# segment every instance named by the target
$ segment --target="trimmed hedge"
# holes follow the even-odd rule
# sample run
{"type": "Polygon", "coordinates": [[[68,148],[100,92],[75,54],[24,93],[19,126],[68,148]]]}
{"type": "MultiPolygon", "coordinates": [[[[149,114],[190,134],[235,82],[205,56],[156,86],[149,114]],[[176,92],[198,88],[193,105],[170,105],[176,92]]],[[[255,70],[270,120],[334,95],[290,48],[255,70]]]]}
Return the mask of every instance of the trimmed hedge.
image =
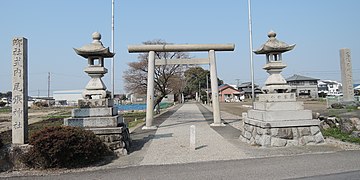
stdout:
{"type": "Polygon", "coordinates": [[[68,168],[83,167],[94,163],[100,160],[110,152],[106,145],[92,132],[76,127],[64,127],[48,127],[34,134],[30,137],[29,144],[33,146],[28,153],[25,154],[21,160],[30,167],[39,168],[68,168]]]}

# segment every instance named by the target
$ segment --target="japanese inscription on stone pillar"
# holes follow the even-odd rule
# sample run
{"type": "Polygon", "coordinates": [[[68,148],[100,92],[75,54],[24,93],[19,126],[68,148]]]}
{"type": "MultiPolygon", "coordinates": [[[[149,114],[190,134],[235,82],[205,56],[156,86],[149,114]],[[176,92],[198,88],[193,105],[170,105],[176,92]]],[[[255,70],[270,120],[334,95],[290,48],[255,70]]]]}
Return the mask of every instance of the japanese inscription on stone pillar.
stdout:
{"type": "Polygon", "coordinates": [[[340,49],[340,60],[341,72],[343,95],[343,100],[346,101],[353,101],[354,99],[354,91],[353,84],[352,73],[351,54],[350,49],[340,49]]]}
{"type": "Polygon", "coordinates": [[[28,92],[27,59],[27,39],[22,37],[14,37],[12,43],[12,144],[23,144],[27,143],[28,139],[28,92]]]}

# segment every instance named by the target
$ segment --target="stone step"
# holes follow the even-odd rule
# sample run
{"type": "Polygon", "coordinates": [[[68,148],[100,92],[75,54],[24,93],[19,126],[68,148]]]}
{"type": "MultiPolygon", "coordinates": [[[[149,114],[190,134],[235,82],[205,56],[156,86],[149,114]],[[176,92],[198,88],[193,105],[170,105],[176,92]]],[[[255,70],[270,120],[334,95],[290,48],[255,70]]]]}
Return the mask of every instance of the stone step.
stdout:
{"type": "Polygon", "coordinates": [[[252,119],[264,121],[280,121],[299,120],[311,120],[312,118],[312,111],[310,110],[293,110],[273,111],[254,110],[250,110],[249,109],[247,117],[252,119]]]}
{"type": "Polygon", "coordinates": [[[114,116],[118,115],[118,113],[117,108],[111,107],[104,107],[102,108],[81,108],[73,109],[72,112],[71,116],[75,118],[92,117],[103,117],[114,116]]]}
{"type": "Polygon", "coordinates": [[[123,119],[121,115],[116,115],[118,116],[108,117],[96,117],[78,118],[70,118],[64,119],[64,125],[68,126],[83,127],[116,127],[119,123],[123,123],[123,119]]]}
{"type": "Polygon", "coordinates": [[[309,119],[305,120],[301,119],[286,120],[280,121],[263,121],[255,119],[247,118],[245,118],[244,121],[246,123],[255,126],[264,128],[283,127],[296,127],[315,126],[319,126],[320,122],[319,120],[315,119],[309,119]]]}
{"type": "Polygon", "coordinates": [[[254,109],[256,110],[271,111],[275,111],[292,110],[304,110],[304,106],[303,102],[275,102],[277,103],[271,102],[254,102],[254,109]]]}

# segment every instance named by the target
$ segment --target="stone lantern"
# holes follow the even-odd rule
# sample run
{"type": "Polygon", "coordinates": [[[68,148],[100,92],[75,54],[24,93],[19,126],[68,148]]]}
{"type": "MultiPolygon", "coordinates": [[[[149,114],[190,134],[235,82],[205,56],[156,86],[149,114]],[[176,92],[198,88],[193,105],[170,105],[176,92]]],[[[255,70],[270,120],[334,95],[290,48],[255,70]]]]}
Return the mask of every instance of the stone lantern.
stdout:
{"type": "Polygon", "coordinates": [[[289,51],[290,51],[295,47],[295,43],[294,45],[289,45],[276,39],[276,33],[272,31],[271,30],[268,34],[269,39],[266,43],[261,46],[258,50],[254,51],[255,54],[265,54],[266,56],[266,65],[262,68],[267,71],[270,75],[265,82],[265,86],[261,89],[265,93],[281,93],[290,92],[291,90],[290,86],[287,83],[280,73],[281,73],[282,69],[286,67],[286,66],[282,61],[282,53],[289,51]]]}
{"type": "Polygon", "coordinates": [[[118,114],[118,110],[114,106],[113,99],[111,99],[111,92],[107,91],[105,85],[101,79],[107,72],[107,70],[104,66],[104,58],[110,58],[114,56],[114,53],[110,52],[109,48],[105,48],[100,40],[101,38],[101,34],[95,31],[92,35],[93,42],[80,48],[74,48],[75,52],[88,60],[88,65],[84,70],[91,78],[82,94],[84,99],[78,100],[79,108],[73,109],[71,114],[71,118],[64,119],[64,124],[67,126],[72,126],[81,127],[85,129],[93,131],[109,148],[120,154],[127,154],[127,149],[129,148],[130,138],[129,132],[127,126],[124,122],[121,114],[118,114]]]}
{"type": "Polygon", "coordinates": [[[290,93],[290,87],[280,73],[287,66],[282,63],[282,53],[292,50],[296,45],[289,45],[276,39],[276,33],[272,31],[268,33],[269,40],[253,53],[266,55],[266,64],[263,68],[270,74],[262,89],[265,94],[258,95],[258,101],[253,103],[253,109],[250,109],[247,113],[243,113],[244,129],[240,137],[242,141],[255,145],[264,146],[273,146],[277,147],[305,145],[319,144],[324,142],[324,138],[319,128],[320,121],[317,119],[312,119],[312,110],[305,110],[303,102],[296,101],[295,93],[290,93]]]}
{"type": "Polygon", "coordinates": [[[88,66],[84,70],[91,78],[91,79],[86,86],[85,90],[82,95],[85,100],[94,99],[103,99],[111,97],[111,93],[105,89],[106,87],[101,78],[109,71],[104,67],[104,58],[110,58],[114,56],[114,53],[110,52],[109,48],[105,48],[100,40],[101,38],[101,34],[97,32],[92,33],[93,42],[80,48],[74,48],[75,52],[79,55],[87,59],[88,61],[88,66]]]}

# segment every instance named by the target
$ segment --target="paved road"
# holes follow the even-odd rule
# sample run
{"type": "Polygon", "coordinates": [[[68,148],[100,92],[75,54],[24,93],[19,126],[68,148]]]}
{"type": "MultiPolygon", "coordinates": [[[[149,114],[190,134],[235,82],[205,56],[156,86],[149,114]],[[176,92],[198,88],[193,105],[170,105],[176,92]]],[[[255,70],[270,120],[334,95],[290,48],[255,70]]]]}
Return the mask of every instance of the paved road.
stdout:
{"type": "Polygon", "coordinates": [[[55,180],[60,179],[75,179],[80,180],[103,179],[162,179],[250,179],[292,179],[296,178],[303,179],[360,179],[360,151],[344,151],[334,153],[301,155],[251,159],[206,162],[182,164],[164,165],[153,165],[111,169],[88,172],[72,173],[54,176],[38,177],[14,177],[8,179],[51,179],[55,180]]]}

